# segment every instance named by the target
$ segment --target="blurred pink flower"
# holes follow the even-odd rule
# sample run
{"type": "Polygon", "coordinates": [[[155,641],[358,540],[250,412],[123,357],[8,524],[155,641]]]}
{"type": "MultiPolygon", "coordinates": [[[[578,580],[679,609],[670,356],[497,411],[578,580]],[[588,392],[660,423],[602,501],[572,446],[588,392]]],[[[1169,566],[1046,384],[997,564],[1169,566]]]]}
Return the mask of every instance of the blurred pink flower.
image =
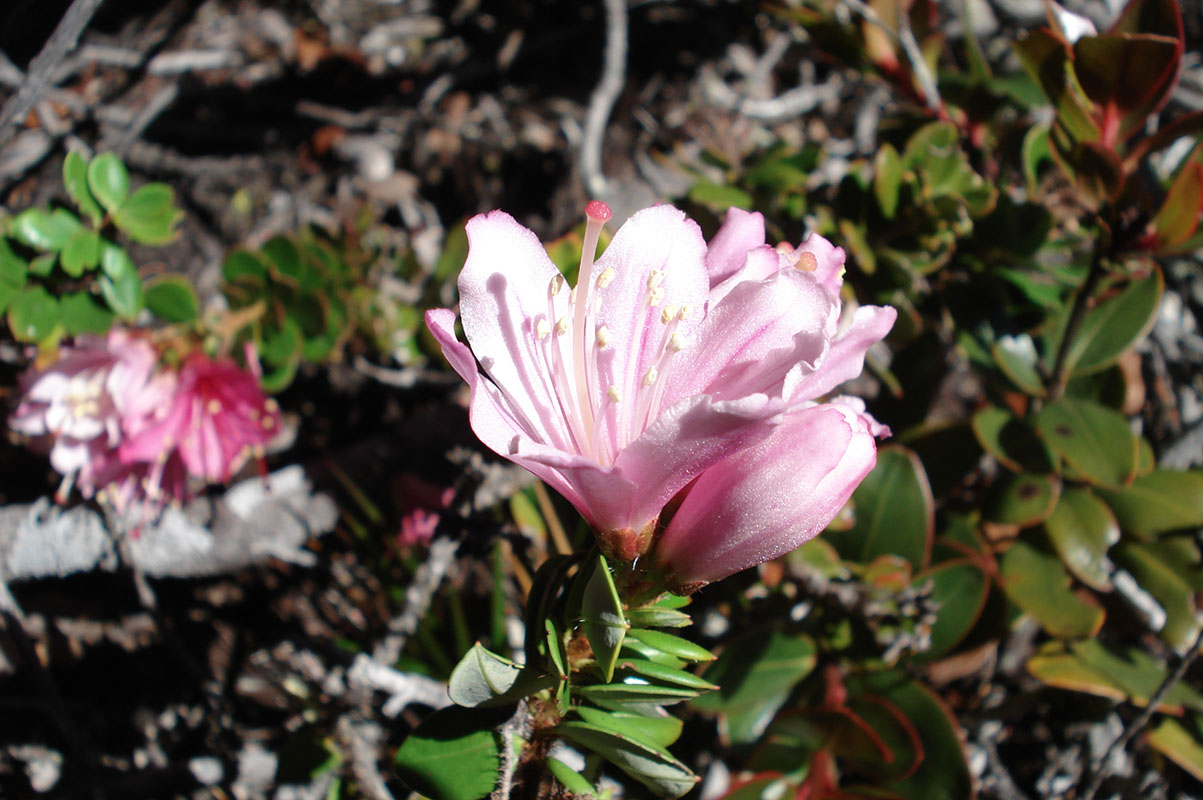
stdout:
{"type": "Polygon", "coordinates": [[[162,393],[150,391],[158,356],[153,346],[144,338],[114,329],[106,337],[80,336],[73,345],[61,347],[57,361],[45,368],[32,370],[22,380],[23,397],[9,422],[12,429],[34,439],[35,446],[48,451],[52,466],[65,477],[58,496],[65,498],[74,483],[85,497],[90,497],[117,465],[116,448],[122,439],[124,422],[140,401],[161,402],[162,393]]]}
{"type": "Polygon", "coordinates": [[[264,444],[279,429],[279,409],[260,391],[256,371],[248,372],[227,359],[214,360],[195,350],[178,369],[165,365],[149,337],[114,328],[106,337],[82,336],[72,345],[61,347],[58,360],[44,369],[32,371],[23,381],[24,395],[9,424],[49,452],[52,466],[65,477],[57,495],[61,503],[76,485],[85,498],[95,497],[122,513],[135,509],[151,515],[168,502],[186,500],[189,476],[211,482],[225,482],[252,456],[262,456],[264,444]]]}
{"type": "Polygon", "coordinates": [[[861,370],[865,349],[886,334],[895,317],[892,309],[866,307],[842,321],[839,296],[844,252],[814,235],[796,250],[766,246],[762,216],[733,209],[708,249],[697,225],[669,205],[636,212],[621,228],[596,264],[592,254],[609,209],[596,201],[587,210],[589,221],[577,288],[570,290],[534,234],[500,211],[476,217],[468,223],[469,256],[459,278],[460,312],[467,343],[456,340],[454,312],[445,308],[428,311],[426,319],[449,361],[470,386],[472,428],[487,446],[533,472],[571,501],[597,532],[608,555],[628,561],[648,552],[662,509],[683,489],[709,469],[764,440],[786,420],[786,408],[827,391],[861,370]]]}
{"type": "Polygon", "coordinates": [[[279,429],[279,412],[276,403],[264,395],[256,376],[228,359],[213,359],[199,351],[193,351],[180,366],[171,397],[149,423],[142,416],[130,427],[118,451],[124,463],[162,464],[176,454],[190,476],[214,483],[226,482],[252,457],[262,458],[265,445],[279,429]]]}

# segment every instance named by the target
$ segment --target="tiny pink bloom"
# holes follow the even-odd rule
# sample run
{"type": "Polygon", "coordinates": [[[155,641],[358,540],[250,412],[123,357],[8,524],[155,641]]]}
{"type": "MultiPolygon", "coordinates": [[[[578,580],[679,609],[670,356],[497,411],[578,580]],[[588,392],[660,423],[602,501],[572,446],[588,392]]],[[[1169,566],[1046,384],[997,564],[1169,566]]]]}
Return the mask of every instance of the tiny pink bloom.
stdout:
{"type": "Polygon", "coordinates": [[[213,359],[199,351],[194,351],[184,361],[175,377],[174,390],[168,402],[149,424],[139,424],[121,444],[119,454],[124,463],[162,464],[176,454],[190,476],[210,482],[226,482],[253,456],[262,456],[264,446],[279,430],[279,412],[275,402],[265,396],[254,374],[240,367],[228,358],[213,359]]]}
{"type": "Polygon", "coordinates": [[[578,285],[571,291],[534,234],[500,211],[480,216],[468,222],[469,256],[459,279],[460,313],[467,343],[456,340],[454,312],[444,309],[429,310],[426,320],[451,364],[471,386],[471,424],[484,444],[536,474],[572,502],[597,532],[610,555],[629,560],[647,551],[661,511],[674,496],[714,464],[766,438],[782,421],[787,404],[807,380],[815,384],[837,339],[840,317],[838,287],[824,265],[834,263],[836,248],[820,249],[800,267],[764,243],[763,219],[758,215],[732,211],[709,252],[697,225],[669,205],[640,210],[621,227],[602,257],[594,263],[593,253],[604,215],[592,203],[578,285]]]}
{"type": "Polygon", "coordinates": [[[671,588],[686,592],[789,552],[820,533],[838,513],[862,479],[872,470],[876,460],[875,436],[889,432],[866,414],[859,400],[841,398],[827,404],[798,406],[786,414],[784,423],[758,444],[734,453],[705,471],[683,494],[683,499],[659,540],[653,558],[671,588]]]}
{"type": "Polygon", "coordinates": [[[59,359],[45,369],[31,371],[23,378],[24,394],[9,423],[15,431],[31,437],[49,452],[51,464],[65,479],[59,493],[64,498],[74,483],[90,498],[116,459],[116,448],[122,439],[124,418],[130,413],[131,403],[146,389],[157,362],[157,353],[147,339],[114,329],[106,337],[80,336],[74,344],[60,348],[59,359]]]}

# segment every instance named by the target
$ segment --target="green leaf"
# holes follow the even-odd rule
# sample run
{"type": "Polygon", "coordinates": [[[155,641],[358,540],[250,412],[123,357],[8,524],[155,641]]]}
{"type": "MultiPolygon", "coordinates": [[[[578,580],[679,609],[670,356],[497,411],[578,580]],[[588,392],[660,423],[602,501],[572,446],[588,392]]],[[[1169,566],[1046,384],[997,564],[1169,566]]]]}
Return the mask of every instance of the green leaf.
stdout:
{"type": "Polygon", "coordinates": [[[1055,475],[1019,474],[1003,478],[988,497],[985,512],[985,519],[993,523],[1024,528],[1044,522],[1054,512],[1061,494],[1061,480],[1055,475]]]}
{"type": "Polygon", "coordinates": [[[99,260],[100,250],[100,236],[96,231],[80,228],[74,232],[64,245],[60,254],[60,260],[64,270],[71,277],[78,278],[87,270],[95,268],[99,260]]]}
{"type": "Polygon", "coordinates": [[[817,648],[810,637],[779,630],[747,632],[727,644],[715,662],[706,669],[704,676],[721,688],[692,700],[691,707],[703,711],[723,714],[727,737],[736,744],[754,740],[762,733],[798,683],[813,671],[817,662],[817,648]],[[732,715],[742,717],[740,726],[730,724],[732,715]]]}
{"type": "Polygon", "coordinates": [[[1029,395],[1040,397],[1045,396],[1045,390],[1037,369],[1038,356],[1033,342],[1027,334],[1016,336],[1003,336],[991,347],[991,354],[1001,370],[1016,386],[1029,395]]]}
{"type": "Polygon", "coordinates": [[[533,668],[525,668],[506,658],[489,651],[478,642],[459,662],[450,676],[448,690],[451,700],[459,706],[470,708],[495,706],[513,702],[555,684],[559,680],[540,673],[533,668]]]}
{"type": "Polygon", "coordinates": [[[262,341],[259,348],[259,357],[267,364],[275,366],[293,364],[299,361],[303,342],[300,327],[293,319],[287,318],[278,330],[268,329],[264,331],[262,341]]]}
{"type": "Polygon", "coordinates": [[[112,327],[114,316],[109,310],[98,305],[90,293],[81,291],[68,294],[59,300],[60,315],[67,334],[76,335],[85,333],[102,334],[107,333],[112,327]]]}
{"type": "Polygon", "coordinates": [[[1032,616],[1051,634],[1060,638],[1085,638],[1095,635],[1103,622],[1103,611],[1091,596],[1073,592],[1069,587],[1070,578],[1060,560],[1051,552],[1028,541],[1028,537],[1016,541],[1002,557],[1000,563],[1001,581],[1005,593],[1014,604],[1032,616]]]}
{"type": "MultiPolygon", "coordinates": [[[[1127,647],[1118,653],[1093,640],[1074,643],[1049,642],[1028,660],[1027,669],[1035,677],[1048,685],[1145,706],[1167,677],[1167,668],[1138,647],[1127,647]]],[[[1203,695],[1181,682],[1163,696],[1158,710],[1169,713],[1182,713],[1184,708],[1200,709],[1203,705],[1203,695]]]]}
{"type": "Polygon", "coordinates": [[[87,169],[87,185],[92,195],[106,211],[112,213],[121,205],[129,193],[130,183],[129,175],[123,163],[113,153],[102,153],[93,158],[87,169]]]}
{"type": "Polygon", "coordinates": [[[1067,358],[1067,364],[1074,374],[1084,374],[1098,371],[1110,365],[1148,333],[1154,321],[1164,287],[1160,271],[1154,269],[1150,277],[1131,281],[1123,291],[1098,305],[1086,314],[1076,337],[1071,344],[1067,358]]]}
{"type": "Polygon", "coordinates": [[[467,709],[453,706],[436,711],[420,723],[398,749],[395,760],[399,776],[409,787],[433,800],[479,800],[492,792],[500,769],[500,740],[494,729],[510,714],[508,709],[490,713],[477,709],[467,709]]]}
{"type": "Polygon", "coordinates": [[[578,706],[573,709],[584,722],[617,733],[626,735],[658,748],[667,748],[679,738],[683,728],[683,721],[673,716],[649,717],[634,713],[605,711],[587,706],[578,706]]]}
{"type": "Polygon", "coordinates": [[[6,238],[0,235],[0,285],[5,285],[12,288],[18,288],[24,285],[28,279],[29,267],[25,260],[13,252],[6,238]]]}
{"type": "Polygon", "coordinates": [[[275,236],[263,245],[262,252],[273,268],[273,277],[288,285],[304,290],[314,290],[321,288],[321,276],[302,256],[295,243],[289,238],[282,236],[275,236]]]}
{"type": "Polygon", "coordinates": [[[82,157],[78,151],[71,151],[64,160],[63,169],[63,179],[64,185],[69,195],[79,210],[91,220],[94,226],[99,226],[103,216],[103,211],[92,195],[88,187],[88,162],[82,157]]]}
{"type": "Polygon", "coordinates": [[[1160,209],[1150,225],[1156,233],[1158,249],[1171,249],[1188,240],[1197,230],[1200,220],[1200,211],[1203,207],[1203,164],[1191,159],[1183,166],[1170,187],[1160,209]]]}
{"type": "Polygon", "coordinates": [[[896,149],[887,142],[880,147],[874,159],[874,179],[873,184],[874,194],[884,217],[892,220],[897,210],[902,179],[905,167],[896,149]]]}
{"type": "Polygon", "coordinates": [[[151,183],[142,186],[113,212],[113,223],[139,243],[151,245],[164,244],[174,239],[176,234],[175,227],[183,213],[174,207],[174,192],[168,185],[161,183],[151,183]]]}
{"type": "Polygon", "coordinates": [[[909,561],[916,570],[926,567],[934,525],[934,503],[925,473],[916,455],[908,449],[892,446],[879,449],[876,466],[854,493],[855,522],[851,529],[844,531],[830,531],[824,536],[837,550],[844,559],[866,563],[881,555],[892,554],[901,556],[909,561]]]}
{"type": "Polygon", "coordinates": [[[722,212],[731,207],[748,208],[753,207],[755,203],[751,195],[743,190],[733,186],[716,184],[708,181],[702,181],[693,185],[688,192],[688,197],[691,202],[722,212]]]}
{"type": "Polygon", "coordinates": [[[12,220],[11,229],[13,236],[23,244],[35,249],[56,252],[62,249],[71,237],[81,228],[81,224],[75,216],[65,209],[57,209],[50,213],[38,208],[30,208],[20,213],[12,220]]]}
{"type": "Polygon", "coordinates": [[[897,672],[866,673],[848,675],[846,686],[850,696],[877,697],[893,705],[909,723],[909,727],[918,734],[922,756],[915,771],[901,778],[885,782],[881,788],[895,794],[918,800],[960,800],[973,796],[973,786],[961,741],[963,734],[953,714],[931,690],[897,672]]]}
{"type": "Polygon", "coordinates": [[[932,603],[938,608],[936,619],[931,628],[931,647],[916,657],[921,661],[927,661],[942,657],[952,651],[970,632],[981,615],[986,603],[991,585],[980,566],[967,560],[943,563],[916,577],[915,584],[920,585],[928,580],[932,581],[932,603]]]}
{"type": "Polygon", "coordinates": [[[626,617],[632,627],[649,628],[680,628],[687,627],[692,623],[689,615],[674,609],[657,606],[645,606],[640,608],[627,610],[626,617]]]}
{"type": "Polygon", "coordinates": [[[680,637],[659,631],[644,629],[632,629],[627,632],[627,636],[668,655],[691,662],[703,662],[715,660],[715,656],[704,648],[680,637]]]}
{"type": "Polygon", "coordinates": [[[41,286],[30,286],[16,293],[9,302],[8,313],[9,325],[14,337],[20,341],[37,342],[51,335],[60,318],[58,301],[41,286]]]}
{"type": "Polygon", "coordinates": [[[684,687],[655,685],[640,683],[625,684],[621,683],[611,683],[580,686],[575,687],[576,692],[587,699],[606,707],[644,707],[674,704],[697,697],[701,691],[684,687]]]}
{"type": "Polygon", "coordinates": [[[247,250],[237,249],[230,252],[223,261],[222,272],[224,280],[228,283],[232,283],[245,280],[253,284],[260,284],[266,281],[268,273],[268,269],[258,254],[247,250]]]}
{"type": "Polygon", "coordinates": [[[617,664],[618,669],[655,681],[662,685],[675,685],[702,691],[714,690],[718,687],[703,678],[686,671],[648,660],[636,659],[620,659],[617,664]]]}
{"type": "Polygon", "coordinates": [[[592,574],[589,579],[582,597],[582,617],[583,629],[605,682],[612,680],[616,662],[629,626],[625,618],[622,606],[605,558],[599,554],[592,574]]]}
{"type": "Polygon", "coordinates": [[[1036,426],[1046,444],[1089,482],[1109,488],[1118,488],[1130,480],[1136,471],[1138,452],[1137,442],[1123,416],[1110,408],[1088,401],[1067,398],[1047,405],[1036,417],[1036,426]]]}
{"type": "Polygon", "coordinates": [[[645,644],[632,636],[629,631],[623,642],[623,650],[634,653],[643,658],[667,665],[679,668],[685,666],[687,662],[685,660],[661,651],[653,646],[645,644]]]}
{"type": "Polygon", "coordinates": [[[1102,501],[1085,489],[1069,489],[1063,493],[1057,507],[1045,523],[1045,528],[1062,561],[1079,580],[1098,591],[1110,591],[1112,566],[1106,554],[1109,548],[1120,539],[1120,530],[1112,513],[1102,501]]]}
{"type": "Polygon", "coordinates": [[[568,721],[560,724],[556,729],[557,733],[579,745],[597,753],[641,783],[658,796],[672,798],[681,797],[692,789],[699,780],[686,766],[661,749],[652,747],[631,737],[616,733],[585,722],[568,721]]]}
{"type": "Polygon", "coordinates": [[[1099,493],[1112,509],[1121,527],[1126,533],[1145,540],[1150,540],[1160,533],[1203,526],[1203,472],[1156,469],[1150,473],[1137,478],[1128,486],[1118,491],[1101,489],[1099,493]]]}
{"type": "Polygon", "coordinates": [[[107,241],[101,241],[101,268],[103,273],[100,277],[99,282],[102,295],[109,306],[119,317],[132,321],[144,306],[142,282],[132,261],[123,249],[107,241]]]}
{"type": "Polygon", "coordinates": [[[585,778],[563,762],[553,757],[548,757],[546,764],[548,770],[561,785],[571,793],[588,797],[593,797],[597,795],[595,787],[585,778]]]}
{"type": "Polygon", "coordinates": [[[200,302],[195,288],[189,279],[181,275],[162,275],[148,281],[145,288],[145,297],[146,307],[154,314],[162,320],[173,323],[192,322],[200,317],[200,302]]]}
{"type": "Polygon", "coordinates": [[[1123,542],[1115,548],[1115,561],[1133,575],[1142,589],[1150,593],[1166,613],[1165,623],[1160,633],[1162,638],[1180,652],[1191,646],[1199,629],[1198,608],[1195,595],[1203,588],[1203,572],[1200,568],[1199,552],[1190,538],[1183,536],[1165,538],[1155,543],[1145,544],[1123,542]]]}
{"type": "Polygon", "coordinates": [[[1025,179],[1029,195],[1036,193],[1039,181],[1039,167],[1045,161],[1052,159],[1049,137],[1050,131],[1048,123],[1038,123],[1030,128],[1024,136],[1022,147],[1022,161],[1025,179]]]}
{"type": "Polygon", "coordinates": [[[1168,717],[1163,717],[1148,733],[1146,737],[1150,745],[1199,781],[1203,782],[1203,728],[1198,715],[1190,715],[1184,723],[1168,717]]]}

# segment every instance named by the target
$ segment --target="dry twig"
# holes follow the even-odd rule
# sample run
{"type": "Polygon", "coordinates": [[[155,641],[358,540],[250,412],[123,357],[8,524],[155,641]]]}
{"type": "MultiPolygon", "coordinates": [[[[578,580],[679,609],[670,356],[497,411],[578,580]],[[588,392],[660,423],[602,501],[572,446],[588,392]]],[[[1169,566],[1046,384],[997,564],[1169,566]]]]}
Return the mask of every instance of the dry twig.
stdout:
{"type": "Polygon", "coordinates": [[[581,172],[586,189],[594,196],[604,196],[608,187],[602,167],[602,145],[608,120],[615,103],[624,86],[628,45],[628,18],[626,0],[605,0],[606,16],[606,43],[602,76],[591,97],[586,116],[581,148],[581,172]]]}

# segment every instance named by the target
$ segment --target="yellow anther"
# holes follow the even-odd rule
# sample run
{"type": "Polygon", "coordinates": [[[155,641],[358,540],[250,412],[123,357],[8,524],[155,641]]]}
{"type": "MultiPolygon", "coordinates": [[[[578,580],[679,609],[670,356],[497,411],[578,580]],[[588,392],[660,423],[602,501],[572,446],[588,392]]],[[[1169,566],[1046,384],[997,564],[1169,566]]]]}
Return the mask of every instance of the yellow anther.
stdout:
{"type": "Polygon", "coordinates": [[[809,272],[815,271],[819,266],[817,258],[813,253],[804,251],[798,254],[798,260],[795,266],[798,270],[809,272]]]}
{"type": "Polygon", "coordinates": [[[675,353],[680,351],[684,348],[685,342],[684,338],[678,333],[674,332],[670,337],[667,346],[668,352],[675,353]]]}
{"type": "Polygon", "coordinates": [[[661,322],[666,325],[672,322],[676,315],[677,309],[671,305],[669,306],[665,306],[661,315],[661,322]]]}
{"type": "Polygon", "coordinates": [[[653,366],[648,369],[643,378],[643,384],[647,386],[651,386],[655,384],[658,378],[658,370],[653,366]]]}
{"type": "Polygon", "coordinates": [[[207,414],[214,415],[220,414],[222,410],[222,405],[220,401],[214,398],[209,400],[206,405],[207,414]]]}
{"type": "Polygon", "coordinates": [[[558,295],[562,289],[565,283],[565,281],[562,275],[558,274],[552,278],[549,287],[550,296],[554,297],[558,295]]]}
{"type": "Polygon", "coordinates": [[[611,385],[607,391],[607,396],[611,402],[616,404],[622,401],[622,395],[617,386],[611,385]]]}
{"type": "Polygon", "coordinates": [[[678,313],[678,318],[681,322],[687,320],[692,314],[692,307],[688,304],[682,305],[678,313]]]}
{"type": "Polygon", "coordinates": [[[536,324],[535,329],[537,339],[542,340],[546,339],[551,334],[551,326],[546,318],[540,318],[536,324]]]}
{"type": "Polygon", "coordinates": [[[608,328],[604,325],[597,327],[596,334],[596,343],[599,348],[605,348],[609,343],[611,339],[611,334],[608,328]]]}
{"type": "Polygon", "coordinates": [[[596,284],[599,289],[604,289],[610,285],[616,276],[616,271],[612,268],[607,268],[597,277],[596,284]]]}
{"type": "Polygon", "coordinates": [[[654,290],[662,284],[664,279],[664,273],[660,270],[656,269],[652,269],[648,276],[646,284],[649,290],[654,290]]]}
{"type": "Polygon", "coordinates": [[[570,323],[566,317],[561,317],[557,322],[555,327],[557,335],[562,335],[567,334],[570,329],[570,323]]]}
{"type": "Polygon", "coordinates": [[[663,301],[665,294],[665,290],[661,287],[651,288],[648,294],[648,303],[649,307],[654,307],[658,305],[663,301]]]}

